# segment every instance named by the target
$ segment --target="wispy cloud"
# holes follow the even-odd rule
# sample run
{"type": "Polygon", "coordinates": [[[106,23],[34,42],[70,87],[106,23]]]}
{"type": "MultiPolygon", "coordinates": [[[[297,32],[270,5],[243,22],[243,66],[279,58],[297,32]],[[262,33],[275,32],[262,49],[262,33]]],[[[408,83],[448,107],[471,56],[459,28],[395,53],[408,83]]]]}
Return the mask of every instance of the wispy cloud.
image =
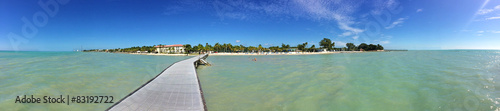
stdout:
{"type": "Polygon", "coordinates": [[[350,32],[345,32],[340,35],[339,36],[343,37],[352,35],[352,33],[350,32]]]}
{"type": "Polygon", "coordinates": [[[387,10],[390,9],[388,10],[396,9],[400,8],[401,3],[399,1],[401,0],[370,0],[368,1],[372,3],[368,3],[371,4],[374,8],[375,9],[371,10],[371,13],[376,15],[383,14],[381,13],[385,10],[387,10]]]}
{"type": "Polygon", "coordinates": [[[463,29],[465,30],[460,30],[460,32],[471,32],[473,30],[467,30],[463,29]]]}
{"type": "Polygon", "coordinates": [[[491,30],[491,31],[488,32],[495,33],[500,33],[500,31],[491,30]]]}
{"type": "Polygon", "coordinates": [[[490,30],[486,31],[478,31],[475,33],[479,34],[483,35],[482,34],[487,32],[488,33],[500,33],[500,31],[493,30],[490,30]]]}
{"type": "Polygon", "coordinates": [[[335,47],[345,47],[346,43],[347,42],[339,41],[332,41],[335,42],[335,47]]]}
{"type": "Polygon", "coordinates": [[[388,40],[373,40],[372,43],[377,44],[388,44],[391,42],[388,40]]]}
{"type": "Polygon", "coordinates": [[[358,37],[360,36],[354,36],[351,38],[356,39],[360,38],[358,37]]]}
{"type": "Polygon", "coordinates": [[[299,10],[301,10],[305,11],[305,15],[311,18],[318,20],[333,20],[337,22],[338,26],[338,28],[343,30],[348,31],[355,33],[360,33],[364,31],[364,30],[352,26],[355,22],[354,20],[353,22],[353,17],[349,16],[358,6],[357,6],[348,2],[337,1],[319,0],[293,0],[294,3],[297,4],[299,10]]]}
{"type": "MultiPolygon", "coordinates": [[[[207,8],[205,4],[207,3],[201,0],[184,0],[182,1],[170,1],[172,2],[168,4],[163,6],[164,8],[163,13],[161,14],[166,15],[170,15],[187,12],[192,11],[194,11],[202,9],[207,8]]],[[[115,0],[118,1],[120,0],[115,0]]]]}
{"type": "Polygon", "coordinates": [[[240,41],[241,40],[236,40],[236,43],[239,43],[240,41]]]}
{"type": "Polygon", "coordinates": [[[407,17],[405,18],[400,18],[392,23],[392,24],[384,28],[389,29],[393,28],[398,25],[404,23],[405,20],[408,19],[407,17]]]}
{"type": "Polygon", "coordinates": [[[391,42],[387,40],[385,41],[381,41],[378,43],[383,44],[389,44],[391,42]]]}
{"type": "Polygon", "coordinates": [[[418,12],[422,12],[424,10],[422,9],[418,9],[416,10],[417,14],[418,12]]]}
{"type": "Polygon", "coordinates": [[[357,23],[355,17],[351,17],[352,13],[356,11],[360,4],[348,1],[338,0],[287,0],[265,1],[228,0],[227,0],[215,0],[212,4],[216,11],[217,15],[223,20],[226,18],[235,19],[246,19],[263,18],[268,17],[281,19],[294,18],[303,18],[316,21],[324,21],[337,23],[337,27],[342,30],[347,31],[354,33],[360,33],[364,31],[363,29],[355,27],[357,23]]]}
{"type": "Polygon", "coordinates": [[[491,17],[485,19],[488,20],[500,19],[500,16],[496,17],[491,17]]]}
{"type": "Polygon", "coordinates": [[[482,15],[484,15],[497,10],[500,10],[500,5],[495,6],[493,9],[482,9],[477,12],[477,14],[482,15]]]}
{"type": "MultiPolygon", "coordinates": [[[[358,36],[353,38],[359,38],[358,34],[363,33],[365,28],[363,23],[372,16],[361,16],[355,13],[368,13],[365,15],[370,15],[371,12],[376,14],[389,9],[394,9],[400,6],[400,2],[397,0],[382,0],[364,1],[354,2],[347,0],[283,0],[263,1],[241,0],[215,0],[211,1],[195,0],[190,0],[186,3],[178,3],[179,7],[172,6],[165,10],[164,14],[169,15],[167,14],[183,13],[177,11],[195,1],[200,1],[195,5],[206,8],[197,8],[205,10],[209,7],[216,12],[214,14],[222,20],[227,19],[251,20],[266,19],[284,20],[291,19],[305,19],[328,24],[332,24],[333,27],[340,29],[342,34],[338,36],[358,36]],[[367,10],[366,7],[360,8],[362,6],[368,5],[375,4],[367,10]]],[[[394,28],[404,22],[408,18],[400,18],[385,29],[394,28]]],[[[420,9],[416,11],[421,11],[424,9],[420,9]]],[[[189,5],[192,7],[197,7],[195,6],[189,5]]],[[[183,2],[182,0],[177,2],[183,2]]]]}

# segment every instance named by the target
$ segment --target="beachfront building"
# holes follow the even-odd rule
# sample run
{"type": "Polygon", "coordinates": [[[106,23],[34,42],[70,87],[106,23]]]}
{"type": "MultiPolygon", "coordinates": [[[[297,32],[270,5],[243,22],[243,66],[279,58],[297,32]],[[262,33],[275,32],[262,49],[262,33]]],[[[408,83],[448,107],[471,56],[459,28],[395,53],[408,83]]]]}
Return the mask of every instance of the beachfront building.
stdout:
{"type": "Polygon", "coordinates": [[[298,50],[299,49],[294,47],[292,48],[287,48],[287,51],[290,52],[297,52],[298,50]]]}
{"type": "Polygon", "coordinates": [[[325,48],[321,49],[318,49],[317,52],[327,52],[329,51],[325,48]]]}
{"type": "Polygon", "coordinates": [[[174,45],[161,45],[155,46],[157,54],[158,53],[178,53],[176,54],[184,53],[185,51],[185,47],[181,44],[176,44],[174,45]]]}

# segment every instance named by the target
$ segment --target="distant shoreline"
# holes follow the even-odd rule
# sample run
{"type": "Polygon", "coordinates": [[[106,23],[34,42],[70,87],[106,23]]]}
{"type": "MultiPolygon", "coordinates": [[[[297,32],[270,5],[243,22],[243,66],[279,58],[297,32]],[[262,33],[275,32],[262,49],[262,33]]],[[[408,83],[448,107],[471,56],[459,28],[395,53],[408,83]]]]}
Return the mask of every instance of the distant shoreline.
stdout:
{"type": "MultiPolygon", "coordinates": [[[[190,55],[184,54],[164,54],[150,53],[123,53],[126,54],[141,55],[146,55],[161,56],[195,56],[195,54],[188,54],[190,55]]],[[[197,53],[196,55],[198,55],[197,53]]]]}
{"type": "Polygon", "coordinates": [[[234,56],[243,55],[309,55],[326,54],[343,53],[361,53],[366,51],[336,51],[334,52],[278,52],[270,53],[272,52],[255,53],[212,53],[208,55],[213,56],[229,56],[236,55],[234,56]]]}
{"type": "MultiPolygon", "coordinates": [[[[385,52],[383,51],[335,51],[333,52],[269,52],[255,53],[257,52],[251,53],[233,53],[235,52],[229,53],[225,52],[215,53],[209,53],[210,56],[235,56],[254,55],[260,56],[265,55],[312,55],[325,54],[344,53],[354,53],[373,52],[385,52]]],[[[139,55],[143,55],[162,56],[195,56],[200,54],[195,53],[187,55],[188,54],[166,54],[148,53],[127,53],[119,52],[122,54],[128,54],[139,55]]],[[[113,52],[116,53],[118,52],[113,52]]],[[[204,54],[203,52],[202,54],[204,54]]]]}

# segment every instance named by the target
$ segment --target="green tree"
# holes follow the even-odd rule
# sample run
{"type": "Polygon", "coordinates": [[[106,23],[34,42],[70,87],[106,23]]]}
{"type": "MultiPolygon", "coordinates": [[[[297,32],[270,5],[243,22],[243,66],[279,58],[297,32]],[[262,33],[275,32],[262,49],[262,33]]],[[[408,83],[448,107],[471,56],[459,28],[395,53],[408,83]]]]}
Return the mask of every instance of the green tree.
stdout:
{"type": "Polygon", "coordinates": [[[377,48],[375,49],[380,50],[384,50],[384,47],[379,44],[377,44],[377,48]]]}
{"type": "Polygon", "coordinates": [[[368,47],[367,51],[368,50],[376,50],[377,46],[373,44],[369,44],[368,47]]]}
{"type": "Polygon", "coordinates": [[[214,50],[219,52],[220,50],[221,52],[221,48],[222,49],[220,44],[218,43],[217,42],[214,46],[214,50]]]}
{"type": "Polygon", "coordinates": [[[249,46],[248,48],[249,52],[253,52],[257,50],[257,48],[253,46],[249,46]]]}
{"type": "Polygon", "coordinates": [[[333,46],[334,48],[335,43],[330,40],[331,39],[325,38],[319,42],[320,46],[323,48],[327,48],[328,50],[332,50],[333,46]]]}
{"type": "Polygon", "coordinates": [[[227,45],[226,43],[227,51],[232,52],[233,50],[233,45],[230,43],[228,43],[227,45]]]}
{"type": "Polygon", "coordinates": [[[346,43],[347,49],[347,50],[351,51],[355,51],[354,50],[356,46],[352,43],[346,43]]]}
{"type": "Polygon", "coordinates": [[[308,42],[304,42],[306,43],[303,43],[304,47],[304,51],[307,51],[309,49],[307,48],[308,42]]]}
{"type": "Polygon", "coordinates": [[[237,45],[235,45],[233,46],[235,51],[238,52],[242,51],[241,50],[241,46],[237,45]]]}
{"type": "Polygon", "coordinates": [[[240,44],[240,49],[238,49],[242,52],[246,52],[245,51],[247,48],[244,46],[240,44]]]}
{"type": "Polygon", "coordinates": [[[303,44],[298,44],[297,47],[298,50],[304,51],[305,47],[303,44]]]}
{"type": "Polygon", "coordinates": [[[205,48],[205,49],[208,53],[208,51],[213,51],[214,50],[214,46],[213,48],[210,44],[206,43],[205,48]]]}
{"type": "Polygon", "coordinates": [[[192,51],[192,48],[190,44],[186,44],[184,45],[185,49],[185,53],[188,54],[192,51]]]}
{"type": "Polygon", "coordinates": [[[367,50],[368,49],[368,45],[366,43],[362,43],[358,46],[359,50],[364,49],[362,50],[367,50]]]}
{"type": "Polygon", "coordinates": [[[264,49],[261,44],[259,44],[257,48],[258,52],[264,51],[262,50],[264,49]]]}
{"type": "Polygon", "coordinates": [[[202,44],[198,44],[197,48],[198,46],[198,50],[196,51],[201,52],[205,50],[205,49],[203,45],[202,44]]]}
{"type": "Polygon", "coordinates": [[[279,51],[279,46],[272,46],[268,48],[273,52],[275,52],[279,51]]]}
{"type": "Polygon", "coordinates": [[[309,49],[309,51],[313,52],[317,52],[316,51],[315,45],[312,45],[309,49]]]}
{"type": "Polygon", "coordinates": [[[281,50],[287,52],[288,52],[288,48],[290,48],[290,46],[291,45],[282,43],[282,45],[281,50]]]}

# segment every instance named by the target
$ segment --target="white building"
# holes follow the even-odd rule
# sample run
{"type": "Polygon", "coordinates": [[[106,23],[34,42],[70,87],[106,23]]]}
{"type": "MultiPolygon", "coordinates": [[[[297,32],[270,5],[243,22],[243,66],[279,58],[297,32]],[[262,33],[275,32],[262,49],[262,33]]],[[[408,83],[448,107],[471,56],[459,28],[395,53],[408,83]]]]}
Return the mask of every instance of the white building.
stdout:
{"type": "Polygon", "coordinates": [[[156,50],[156,52],[161,53],[184,53],[185,51],[185,47],[181,44],[177,44],[173,45],[169,45],[155,46],[156,50]]]}

